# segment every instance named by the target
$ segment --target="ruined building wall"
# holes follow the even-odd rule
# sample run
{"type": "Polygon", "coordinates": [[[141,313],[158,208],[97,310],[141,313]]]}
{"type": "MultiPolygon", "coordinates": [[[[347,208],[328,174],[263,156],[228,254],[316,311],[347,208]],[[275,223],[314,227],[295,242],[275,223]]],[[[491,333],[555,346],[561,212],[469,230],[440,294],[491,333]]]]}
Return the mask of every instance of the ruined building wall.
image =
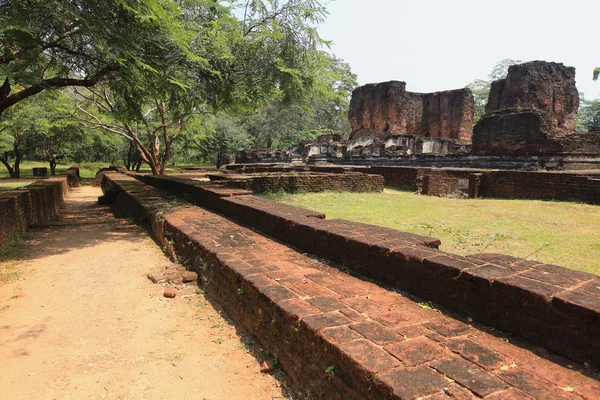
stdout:
{"type": "Polygon", "coordinates": [[[462,89],[424,94],[407,92],[405,82],[393,81],[382,83],[365,85],[354,90],[349,111],[349,117],[352,128],[351,140],[370,135],[383,136],[404,134],[451,139],[467,143],[471,141],[471,133],[474,111],[474,102],[472,92],[468,89],[462,89]]]}
{"type": "Polygon", "coordinates": [[[565,66],[560,63],[537,61],[522,64],[509,66],[507,78],[493,82],[486,108],[486,114],[490,114],[496,111],[518,108],[536,110],[545,114],[551,125],[551,129],[575,132],[575,121],[579,103],[579,94],[575,84],[575,68],[565,66]]]}
{"type": "Polygon", "coordinates": [[[507,78],[493,83],[484,117],[474,126],[472,155],[511,156],[552,156],[569,154],[595,156],[600,154],[600,134],[592,132],[575,132],[575,119],[579,104],[578,92],[575,85],[575,69],[559,63],[535,61],[517,65],[509,67],[507,78]]]}

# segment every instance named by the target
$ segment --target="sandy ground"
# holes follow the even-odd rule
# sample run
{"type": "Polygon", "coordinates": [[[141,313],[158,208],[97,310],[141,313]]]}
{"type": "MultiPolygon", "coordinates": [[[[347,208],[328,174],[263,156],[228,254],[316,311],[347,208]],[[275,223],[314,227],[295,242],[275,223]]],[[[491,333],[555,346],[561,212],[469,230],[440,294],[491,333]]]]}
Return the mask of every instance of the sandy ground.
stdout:
{"type": "Polygon", "coordinates": [[[262,350],[242,329],[235,327],[196,287],[188,286],[174,299],[164,299],[162,287],[146,279],[147,273],[170,263],[144,230],[125,220],[115,219],[106,207],[96,205],[95,201],[100,192],[98,188],[82,187],[72,192],[60,219],[50,227],[31,230],[29,242],[19,260],[4,262],[0,267],[0,272],[13,272],[9,281],[0,284],[0,399],[228,399],[283,399],[281,384],[273,375],[259,373],[262,350]]]}

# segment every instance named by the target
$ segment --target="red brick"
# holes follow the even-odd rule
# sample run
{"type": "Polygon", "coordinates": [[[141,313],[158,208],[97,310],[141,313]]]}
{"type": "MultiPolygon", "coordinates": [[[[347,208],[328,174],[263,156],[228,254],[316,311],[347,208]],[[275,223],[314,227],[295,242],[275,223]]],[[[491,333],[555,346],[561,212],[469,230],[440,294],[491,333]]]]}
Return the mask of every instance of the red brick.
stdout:
{"type": "Polygon", "coordinates": [[[480,366],[489,371],[511,364],[513,362],[501,354],[480,345],[467,338],[456,338],[445,342],[444,345],[450,350],[460,355],[464,358],[479,365],[480,366]]]}
{"type": "Polygon", "coordinates": [[[331,297],[314,297],[316,298],[307,299],[308,302],[314,306],[320,309],[321,311],[326,312],[338,310],[347,306],[335,298],[331,297]]]}
{"type": "Polygon", "coordinates": [[[298,297],[296,294],[285,287],[280,285],[275,286],[271,286],[260,288],[260,292],[269,298],[272,302],[278,302],[284,300],[296,298],[298,297]]]}
{"type": "Polygon", "coordinates": [[[597,277],[595,275],[566,268],[559,266],[547,264],[542,264],[534,267],[530,270],[522,273],[521,276],[566,288],[571,287],[580,283],[591,280],[597,277]]]}
{"type": "Polygon", "coordinates": [[[312,306],[302,299],[297,298],[279,302],[278,305],[287,315],[290,319],[295,320],[305,317],[309,315],[319,314],[320,310],[312,306]]]}
{"type": "Polygon", "coordinates": [[[451,278],[456,277],[464,270],[477,267],[478,265],[469,261],[467,258],[451,257],[442,253],[441,255],[436,255],[432,257],[428,257],[424,260],[424,264],[439,274],[446,275],[451,278]]]}
{"type": "Polygon", "coordinates": [[[500,338],[483,332],[478,332],[473,335],[469,335],[469,338],[483,346],[504,355],[512,362],[519,364],[523,364],[532,360],[539,358],[535,353],[528,349],[512,343],[507,339],[500,338]]]}
{"type": "Polygon", "coordinates": [[[390,311],[378,313],[371,315],[373,319],[386,326],[392,328],[397,326],[408,321],[405,317],[406,313],[402,311],[398,310],[390,311]]]}
{"type": "Polygon", "coordinates": [[[343,325],[347,324],[351,322],[349,319],[338,312],[329,312],[331,313],[312,315],[302,319],[302,324],[308,329],[314,332],[318,332],[319,330],[327,327],[331,327],[343,325]]]}
{"type": "Polygon", "coordinates": [[[359,312],[351,308],[346,307],[339,310],[342,314],[346,316],[355,322],[360,322],[368,320],[370,320],[370,318],[368,315],[359,313],[359,312]]]}
{"type": "MultiPolygon", "coordinates": [[[[564,291],[554,296],[552,300],[552,305],[559,309],[569,313],[575,313],[590,316],[596,319],[600,317],[600,296],[589,296],[583,287],[572,291],[564,291]]],[[[600,295],[600,289],[598,291],[600,295]]]]}
{"type": "Polygon", "coordinates": [[[494,392],[504,389],[508,387],[503,381],[489,374],[474,364],[461,358],[454,357],[444,359],[432,362],[431,366],[445,375],[461,384],[479,396],[483,397],[494,392]]]}
{"type": "Polygon", "coordinates": [[[564,290],[563,288],[553,285],[518,276],[509,276],[495,280],[491,287],[495,289],[500,293],[508,296],[518,302],[527,304],[534,303],[543,304],[547,303],[552,296],[564,290]]]}
{"type": "Polygon", "coordinates": [[[418,338],[414,339],[410,339],[403,342],[391,344],[383,348],[398,359],[404,364],[408,366],[417,366],[436,359],[442,358],[450,354],[439,344],[427,338],[418,338]]]}
{"type": "Polygon", "coordinates": [[[512,386],[517,388],[536,398],[546,400],[571,399],[577,399],[579,397],[571,393],[560,388],[552,383],[545,380],[535,375],[527,373],[520,366],[506,371],[500,371],[497,376],[508,383],[512,386]]]}
{"type": "Polygon", "coordinates": [[[572,388],[574,392],[586,399],[595,399],[600,398],[600,381],[597,380],[600,376],[597,372],[594,375],[597,379],[585,376],[582,372],[570,369],[559,364],[554,363],[548,360],[540,358],[526,364],[520,368],[531,375],[540,377],[562,388],[572,388]]]}
{"type": "Polygon", "coordinates": [[[494,393],[490,395],[485,397],[485,400],[536,400],[536,399],[528,395],[522,391],[518,389],[514,388],[509,388],[509,389],[494,393]]]}
{"type": "Polygon", "coordinates": [[[377,379],[385,385],[391,387],[394,398],[401,399],[415,399],[443,391],[444,387],[448,385],[448,381],[440,374],[425,366],[414,368],[398,368],[383,372],[377,375],[377,379]]]}
{"type": "Polygon", "coordinates": [[[346,326],[340,326],[338,327],[326,328],[319,331],[318,335],[322,337],[327,341],[333,345],[338,346],[339,344],[358,339],[362,339],[362,336],[355,331],[346,326]]]}
{"type": "Polygon", "coordinates": [[[359,369],[365,369],[368,374],[373,374],[383,370],[395,367],[400,365],[399,361],[394,358],[387,353],[375,346],[371,341],[364,339],[361,339],[343,343],[339,346],[346,357],[348,357],[359,369]]]}
{"type": "Polygon", "coordinates": [[[425,327],[438,333],[446,337],[453,337],[463,335],[467,333],[470,329],[470,326],[458,321],[445,317],[443,317],[435,321],[429,322],[423,324],[425,327]]]}
{"type": "Polygon", "coordinates": [[[369,300],[362,297],[351,297],[342,300],[343,302],[359,312],[367,314],[367,315],[376,314],[382,311],[382,307],[379,305],[369,300]]]}
{"type": "Polygon", "coordinates": [[[503,267],[492,265],[487,264],[467,271],[464,271],[463,274],[472,277],[485,279],[491,282],[496,279],[504,276],[513,275],[515,272],[509,269],[503,267]]]}
{"type": "Polygon", "coordinates": [[[366,338],[380,345],[392,342],[404,340],[401,336],[398,335],[394,332],[373,321],[367,322],[362,322],[349,325],[349,327],[359,333],[366,338]]]}
{"type": "Polygon", "coordinates": [[[432,331],[420,324],[414,324],[416,325],[411,325],[398,328],[396,330],[398,333],[407,339],[409,339],[423,336],[431,333],[432,331]]]}

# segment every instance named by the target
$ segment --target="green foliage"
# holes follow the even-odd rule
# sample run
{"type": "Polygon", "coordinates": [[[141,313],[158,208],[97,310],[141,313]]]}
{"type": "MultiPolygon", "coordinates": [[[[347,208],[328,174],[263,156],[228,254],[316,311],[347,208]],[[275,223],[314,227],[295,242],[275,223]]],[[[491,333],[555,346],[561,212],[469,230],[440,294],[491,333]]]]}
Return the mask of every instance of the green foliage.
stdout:
{"type": "Polygon", "coordinates": [[[318,76],[317,84],[301,98],[296,99],[293,103],[286,103],[280,94],[275,93],[266,104],[255,112],[241,117],[240,121],[253,138],[253,143],[263,147],[273,147],[278,148],[292,146],[303,140],[313,139],[319,135],[331,133],[347,133],[350,129],[347,114],[352,90],[357,86],[356,77],[351,71],[349,66],[342,61],[321,51],[318,58],[319,66],[313,69],[318,76]]]}
{"type": "Polygon", "coordinates": [[[598,79],[600,75],[600,67],[596,68],[595,68],[593,72],[593,80],[598,80],[598,79]]]}
{"type": "Polygon", "coordinates": [[[38,96],[25,99],[7,111],[0,123],[0,160],[14,177],[18,177],[20,160],[26,155],[35,154],[38,159],[49,161],[55,160],[64,155],[67,143],[79,140],[83,135],[81,127],[73,121],[67,117],[70,104],[56,91],[46,91],[38,96]],[[9,165],[12,159],[13,166],[9,165]]]}
{"type": "Polygon", "coordinates": [[[488,101],[491,84],[489,81],[477,79],[471,83],[467,85],[467,88],[471,89],[474,99],[474,117],[473,124],[477,123],[485,114],[485,107],[488,101]]]}
{"type": "MultiPolygon", "coordinates": [[[[57,111],[65,116],[61,125],[55,121],[44,127],[44,120],[37,121],[35,130],[39,158],[61,153],[76,161],[123,159],[128,166],[133,156],[142,157],[156,174],[164,172],[169,158],[181,151],[174,160],[216,159],[219,153],[234,153],[252,144],[288,146],[320,134],[348,130],[347,111],[351,91],[356,85],[356,78],[347,64],[322,50],[328,43],[320,38],[316,28],[328,13],[319,0],[253,0],[225,2],[210,0],[109,0],[100,2],[89,0],[24,1],[8,0],[0,4],[0,78],[6,81],[0,89],[0,115],[16,124],[27,117],[24,112],[13,118],[13,107],[52,87],[81,86],[85,88],[63,90],[65,99],[55,99],[57,111]],[[70,97],[71,103],[62,105],[70,97]]],[[[3,135],[0,146],[10,152],[11,138],[3,135]]]]}
{"type": "Polygon", "coordinates": [[[251,138],[242,126],[240,126],[234,118],[223,115],[219,115],[212,120],[212,132],[200,139],[198,143],[199,156],[202,160],[209,161],[214,164],[218,164],[219,160],[219,155],[224,154],[235,154],[251,145],[251,138]]]}
{"type": "Polygon", "coordinates": [[[582,98],[580,102],[580,106],[578,112],[576,120],[576,129],[579,131],[586,131],[592,128],[600,128],[600,99],[592,100],[586,100],[582,98]]]}
{"type": "Polygon", "coordinates": [[[168,52],[175,47],[199,63],[203,61],[189,49],[190,37],[179,17],[183,14],[176,1],[164,0],[148,0],[144,1],[112,0],[103,1],[89,0],[27,0],[5,0],[0,5],[0,41],[1,45],[0,76],[5,82],[0,93],[0,114],[13,105],[50,87],[83,86],[89,87],[118,71],[121,77],[134,77],[147,71],[165,71],[168,52]]]}
{"type": "Polygon", "coordinates": [[[520,60],[508,59],[503,59],[496,64],[493,68],[489,76],[490,80],[493,81],[503,79],[507,77],[509,67],[512,65],[520,64],[524,61],[520,60]]]}

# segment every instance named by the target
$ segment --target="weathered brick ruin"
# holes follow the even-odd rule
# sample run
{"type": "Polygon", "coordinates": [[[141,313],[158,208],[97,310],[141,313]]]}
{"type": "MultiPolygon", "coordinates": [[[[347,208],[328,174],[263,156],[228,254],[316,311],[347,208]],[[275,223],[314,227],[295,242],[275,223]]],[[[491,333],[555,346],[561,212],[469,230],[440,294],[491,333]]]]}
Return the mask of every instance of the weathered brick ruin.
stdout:
{"type": "Polygon", "coordinates": [[[440,167],[522,169],[526,168],[565,169],[600,169],[600,131],[575,132],[575,118],[579,104],[578,93],[575,84],[575,69],[558,63],[535,61],[509,67],[508,78],[493,82],[485,115],[476,125],[471,136],[473,116],[473,99],[469,89],[464,89],[426,94],[406,92],[404,82],[395,81],[358,87],[353,93],[349,114],[352,130],[349,141],[329,135],[285,149],[266,149],[252,148],[242,152],[236,161],[242,163],[281,162],[304,163],[327,163],[353,165],[398,165],[440,167]]]}
{"type": "Polygon", "coordinates": [[[302,193],[332,191],[345,192],[359,192],[363,193],[376,192],[382,192],[384,180],[382,176],[376,174],[350,173],[339,174],[310,172],[289,172],[285,173],[270,171],[266,173],[252,174],[208,174],[211,180],[224,183],[229,187],[250,190],[255,193],[275,193],[279,192],[294,193],[302,193]]]}
{"type": "Polygon", "coordinates": [[[509,67],[507,78],[493,82],[490,93],[485,115],[474,128],[472,153],[476,155],[509,156],[596,155],[600,154],[600,134],[592,132],[575,132],[575,119],[579,104],[579,94],[575,85],[575,69],[558,63],[536,61],[509,67]]]}
{"type": "Polygon", "coordinates": [[[365,85],[353,90],[349,111],[349,118],[352,129],[350,140],[358,139],[365,136],[373,136],[384,138],[400,135],[413,135],[432,138],[452,139],[459,142],[470,143],[474,111],[474,100],[471,92],[468,88],[448,91],[429,93],[415,93],[406,91],[406,82],[393,81],[382,83],[365,85]]]}
{"type": "Polygon", "coordinates": [[[577,363],[600,366],[600,304],[598,276],[522,259],[494,254],[479,254],[463,257],[438,251],[440,240],[343,220],[329,220],[322,214],[253,196],[248,191],[187,179],[122,172],[104,172],[103,189],[112,194],[116,208],[122,215],[133,217],[150,225],[157,240],[199,275],[206,290],[239,323],[258,337],[265,349],[277,354],[278,359],[297,387],[315,399],[407,399],[424,398],[546,399],[555,398],[594,399],[600,391],[596,370],[577,363]],[[448,308],[440,313],[422,306],[431,300],[448,308]],[[547,354],[545,349],[564,355],[575,361],[547,354]],[[362,279],[338,270],[357,272],[362,279]],[[498,329],[513,334],[507,339],[498,329]]]}
{"type": "Polygon", "coordinates": [[[6,191],[0,191],[0,245],[11,240],[22,234],[30,227],[47,223],[57,214],[70,187],[79,186],[79,167],[71,167],[65,173],[43,180],[35,181],[22,189],[6,191]]]}

